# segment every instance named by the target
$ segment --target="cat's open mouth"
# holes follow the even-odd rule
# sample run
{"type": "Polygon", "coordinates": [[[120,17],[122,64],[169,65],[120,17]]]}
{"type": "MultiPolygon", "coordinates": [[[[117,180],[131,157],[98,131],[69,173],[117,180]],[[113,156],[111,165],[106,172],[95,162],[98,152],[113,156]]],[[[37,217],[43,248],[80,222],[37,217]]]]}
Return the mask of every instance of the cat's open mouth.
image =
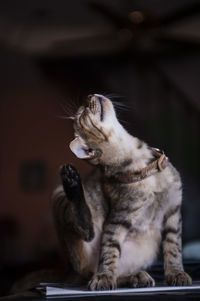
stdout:
{"type": "Polygon", "coordinates": [[[100,113],[100,121],[103,121],[104,116],[104,112],[103,101],[104,101],[102,97],[100,97],[98,98],[100,105],[101,110],[100,113]]]}
{"type": "Polygon", "coordinates": [[[88,97],[89,107],[93,114],[97,114],[98,112],[100,115],[100,121],[102,122],[104,119],[104,107],[103,103],[105,100],[103,96],[101,95],[96,94],[92,95],[88,95],[88,97]]]}

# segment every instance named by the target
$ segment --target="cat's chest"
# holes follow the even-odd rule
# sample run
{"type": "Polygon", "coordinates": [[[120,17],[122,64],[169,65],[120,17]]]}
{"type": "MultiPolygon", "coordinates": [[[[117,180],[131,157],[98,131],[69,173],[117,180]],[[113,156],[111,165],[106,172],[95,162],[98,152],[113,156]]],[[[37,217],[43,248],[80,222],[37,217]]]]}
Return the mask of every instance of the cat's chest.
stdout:
{"type": "Polygon", "coordinates": [[[160,231],[154,227],[148,226],[146,231],[139,232],[131,235],[128,235],[124,242],[122,246],[121,252],[121,256],[119,260],[118,271],[118,276],[126,274],[131,274],[137,272],[141,267],[145,269],[150,265],[151,265],[155,258],[159,247],[161,238],[160,231]],[[137,260],[134,259],[137,258],[137,260]]]}

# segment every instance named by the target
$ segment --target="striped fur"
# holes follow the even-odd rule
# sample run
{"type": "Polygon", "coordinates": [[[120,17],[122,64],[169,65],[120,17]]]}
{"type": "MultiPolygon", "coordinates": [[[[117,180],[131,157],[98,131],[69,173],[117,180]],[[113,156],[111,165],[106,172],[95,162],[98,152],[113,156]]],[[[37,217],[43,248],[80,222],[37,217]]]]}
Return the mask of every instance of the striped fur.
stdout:
{"type": "Polygon", "coordinates": [[[182,195],[181,180],[178,172],[170,163],[163,171],[141,181],[134,183],[126,184],[110,182],[106,179],[119,172],[127,173],[141,169],[154,159],[154,155],[146,143],[130,135],[121,125],[118,121],[111,101],[103,96],[96,94],[89,97],[85,106],[80,107],[75,117],[74,124],[75,138],[70,147],[77,157],[84,159],[95,166],[93,173],[82,183],[77,171],[73,166],[63,166],[61,173],[62,183],[56,190],[53,197],[53,209],[56,228],[64,255],[69,257],[75,271],[85,278],[89,279],[89,289],[94,290],[114,289],[118,286],[128,285],[133,287],[146,286],[153,286],[156,282],[143,270],[151,265],[156,258],[161,242],[163,246],[164,266],[166,279],[169,285],[188,285],[193,280],[183,271],[182,258],[181,233],[181,207],[182,195]]]}

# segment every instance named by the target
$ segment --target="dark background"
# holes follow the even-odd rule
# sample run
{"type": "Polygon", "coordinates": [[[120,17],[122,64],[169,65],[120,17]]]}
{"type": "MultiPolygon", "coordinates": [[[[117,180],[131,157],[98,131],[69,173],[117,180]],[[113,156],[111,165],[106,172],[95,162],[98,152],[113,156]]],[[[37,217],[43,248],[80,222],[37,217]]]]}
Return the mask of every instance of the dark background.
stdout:
{"type": "Polygon", "coordinates": [[[88,1],[84,0],[62,1],[42,0],[44,1],[9,0],[0,2],[0,131],[1,137],[0,160],[0,187],[1,195],[0,218],[0,266],[2,289],[2,295],[15,279],[27,272],[34,269],[58,264],[57,245],[51,214],[50,197],[58,179],[58,171],[61,164],[70,162],[76,165],[84,177],[91,169],[86,163],[75,158],[67,146],[73,137],[72,122],[59,117],[72,114],[87,94],[94,93],[109,95],[126,106],[126,110],[118,111],[119,118],[131,133],[146,141],[152,146],[164,149],[169,158],[181,173],[184,185],[184,199],[183,206],[184,226],[183,241],[185,245],[200,241],[200,189],[199,185],[200,149],[200,9],[200,1],[184,0],[144,0],[88,1]]]}

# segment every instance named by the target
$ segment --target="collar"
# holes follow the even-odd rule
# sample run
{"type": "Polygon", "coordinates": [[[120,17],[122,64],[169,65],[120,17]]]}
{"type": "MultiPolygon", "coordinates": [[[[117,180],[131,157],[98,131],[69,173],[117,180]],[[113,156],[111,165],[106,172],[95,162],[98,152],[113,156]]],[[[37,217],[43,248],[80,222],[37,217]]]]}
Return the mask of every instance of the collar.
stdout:
{"type": "Polygon", "coordinates": [[[114,182],[125,184],[135,183],[143,180],[151,176],[163,171],[168,165],[169,162],[167,157],[164,153],[164,152],[156,148],[150,148],[153,154],[156,159],[145,167],[137,171],[124,173],[123,172],[119,172],[109,177],[108,178],[109,181],[114,182]]]}

